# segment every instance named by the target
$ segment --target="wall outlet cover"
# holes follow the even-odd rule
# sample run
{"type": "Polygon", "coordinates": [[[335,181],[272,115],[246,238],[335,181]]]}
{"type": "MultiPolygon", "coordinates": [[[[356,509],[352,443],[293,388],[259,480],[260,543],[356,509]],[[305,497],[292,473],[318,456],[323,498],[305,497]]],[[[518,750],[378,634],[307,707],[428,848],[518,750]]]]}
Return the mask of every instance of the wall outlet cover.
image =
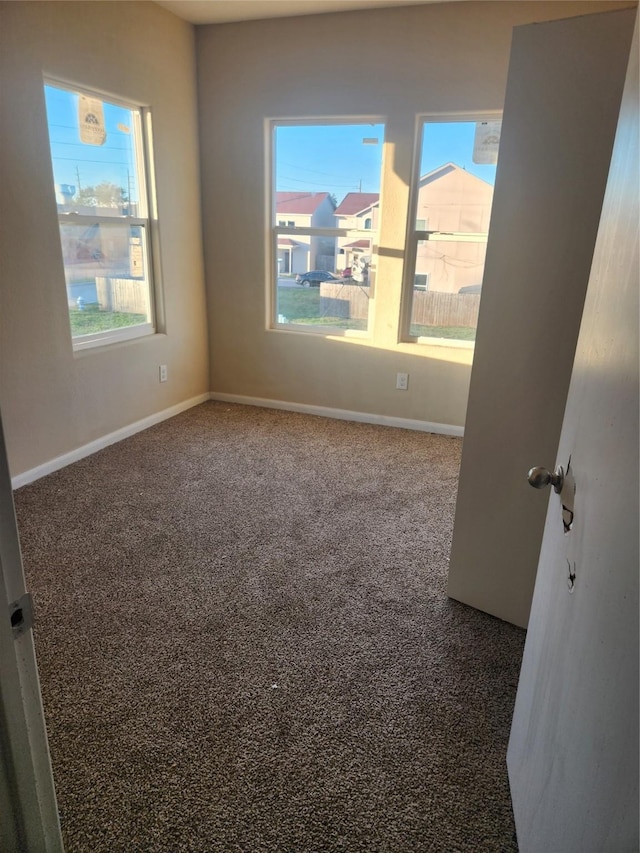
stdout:
{"type": "Polygon", "coordinates": [[[408,385],[409,373],[401,373],[397,373],[396,386],[396,390],[408,390],[408,385]]]}

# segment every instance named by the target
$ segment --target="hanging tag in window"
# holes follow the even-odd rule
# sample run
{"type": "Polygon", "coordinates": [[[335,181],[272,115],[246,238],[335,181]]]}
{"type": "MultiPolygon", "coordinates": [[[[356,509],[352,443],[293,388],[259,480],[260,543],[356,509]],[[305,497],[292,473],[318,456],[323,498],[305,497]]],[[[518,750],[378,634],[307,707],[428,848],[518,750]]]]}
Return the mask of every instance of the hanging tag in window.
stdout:
{"type": "Polygon", "coordinates": [[[107,137],[104,120],[103,102],[99,99],[90,97],[83,95],[79,95],[78,108],[79,131],[81,141],[86,144],[95,145],[103,145],[107,137]]]}
{"type": "Polygon", "coordinates": [[[497,162],[501,130],[501,120],[495,121],[484,121],[476,123],[475,132],[473,154],[472,159],[475,164],[496,164],[497,162]]]}

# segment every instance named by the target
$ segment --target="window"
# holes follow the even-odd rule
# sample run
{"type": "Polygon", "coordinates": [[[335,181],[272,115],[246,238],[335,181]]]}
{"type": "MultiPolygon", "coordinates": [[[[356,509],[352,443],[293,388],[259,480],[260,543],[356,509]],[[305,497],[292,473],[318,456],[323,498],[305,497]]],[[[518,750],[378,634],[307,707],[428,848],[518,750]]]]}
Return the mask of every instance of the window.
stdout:
{"type": "Polygon", "coordinates": [[[501,122],[495,119],[467,119],[423,120],[418,176],[413,189],[413,209],[407,247],[404,322],[405,340],[436,339],[474,342],[481,294],[486,248],[494,186],[501,122]]]}
{"type": "Polygon", "coordinates": [[[145,168],[146,143],[145,132],[150,116],[143,108],[107,100],[100,95],[46,82],[45,92],[50,144],[72,337],[75,350],[154,333],[153,315],[148,184],[145,168]]]}
{"type": "Polygon", "coordinates": [[[272,149],[270,266],[272,273],[271,327],[311,332],[355,333],[368,331],[370,302],[375,280],[384,126],[381,122],[369,120],[365,121],[339,122],[310,122],[273,121],[270,127],[272,149]],[[293,214],[296,220],[285,219],[293,214]]]}

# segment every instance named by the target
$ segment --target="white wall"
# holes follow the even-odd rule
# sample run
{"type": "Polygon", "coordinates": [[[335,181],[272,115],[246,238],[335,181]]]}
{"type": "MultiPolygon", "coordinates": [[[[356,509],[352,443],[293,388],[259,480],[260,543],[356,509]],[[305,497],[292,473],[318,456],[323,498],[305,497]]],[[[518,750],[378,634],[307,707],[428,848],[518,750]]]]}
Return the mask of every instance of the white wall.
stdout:
{"type": "Polygon", "coordinates": [[[417,114],[500,110],[503,105],[512,28],[516,25],[614,8],[616,4],[568,2],[449,3],[201,27],[197,31],[205,251],[206,255],[212,391],[258,397],[462,426],[465,420],[472,356],[470,349],[398,343],[403,255],[417,114]],[[265,247],[268,225],[265,192],[265,121],[270,118],[357,116],[386,116],[380,247],[371,335],[365,339],[327,337],[266,329],[266,276],[265,247]],[[409,391],[395,391],[396,371],[410,372],[409,391]],[[232,248],[242,235],[248,248],[240,268],[232,248]]]}
{"type": "Polygon", "coordinates": [[[0,398],[11,470],[14,476],[126,426],[208,391],[208,348],[200,222],[198,149],[193,28],[153,3],[0,2],[1,157],[3,184],[0,194],[0,398]],[[161,334],[74,355],[71,343],[43,91],[44,74],[152,107],[161,238],[162,288],[161,334]],[[169,382],[161,385],[158,380],[158,364],[169,366],[169,382]]]}

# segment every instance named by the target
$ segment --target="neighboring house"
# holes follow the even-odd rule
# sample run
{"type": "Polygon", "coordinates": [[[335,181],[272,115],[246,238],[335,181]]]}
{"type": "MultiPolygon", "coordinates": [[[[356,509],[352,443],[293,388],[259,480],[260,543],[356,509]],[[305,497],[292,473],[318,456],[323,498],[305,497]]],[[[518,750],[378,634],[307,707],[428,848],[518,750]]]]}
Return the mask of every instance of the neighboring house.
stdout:
{"type": "MultiPolygon", "coordinates": [[[[451,162],[439,167],[420,178],[416,216],[416,231],[460,232],[485,235],[488,231],[493,193],[493,186],[451,162]]],[[[476,242],[456,242],[431,240],[419,242],[416,259],[415,284],[429,290],[448,293],[457,293],[462,287],[481,286],[486,250],[486,241],[476,242]]]]}
{"type": "MultiPolygon", "coordinates": [[[[377,230],[379,213],[379,193],[349,192],[335,210],[336,227],[361,230],[377,230]]],[[[351,268],[364,258],[370,259],[372,248],[371,241],[365,238],[355,239],[348,237],[338,237],[336,241],[336,251],[335,268],[339,273],[346,268],[351,268]]]]}
{"type": "MultiPolygon", "coordinates": [[[[277,191],[276,196],[276,224],[280,227],[313,228],[330,228],[335,227],[334,211],[335,205],[329,193],[295,192],[277,191]]],[[[297,235],[278,235],[278,272],[283,274],[307,272],[312,269],[320,269],[332,271],[334,259],[334,238],[312,236],[303,234],[297,235]]]]}

